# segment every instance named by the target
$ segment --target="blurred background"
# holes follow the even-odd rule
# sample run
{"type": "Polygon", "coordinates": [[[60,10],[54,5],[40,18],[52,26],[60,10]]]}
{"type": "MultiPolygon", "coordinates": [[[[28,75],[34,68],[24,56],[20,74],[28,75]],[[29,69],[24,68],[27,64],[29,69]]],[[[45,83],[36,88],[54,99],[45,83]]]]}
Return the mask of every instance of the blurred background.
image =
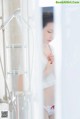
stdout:
{"type": "MultiPolygon", "coordinates": [[[[55,46],[56,66],[56,72],[57,76],[56,87],[56,119],[80,119],[80,114],[79,109],[80,111],[80,105],[79,100],[80,102],[80,96],[79,92],[80,88],[80,52],[79,54],[80,48],[80,6],[78,5],[57,5],[52,2],[54,2],[53,0],[50,2],[49,0],[45,2],[43,1],[39,1],[40,3],[39,7],[51,6],[55,6],[55,13],[54,11],[55,17],[55,46]]],[[[14,19],[9,25],[9,27],[6,27],[6,29],[5,36],[8,42],[6,42],[6,46],[7,46],[6,50],[6,54],[8,53],[6,56],[6,66],[8,70],[7,75],[8,75],[8,79],[7,81],[9,88],[10,92],[14,87],[15,91],[17,87],[16,86],[13,81],[13,87],[10,79],[11,77],[12,70],[14,70],[14,65],[16,68],[16,72],[18,69],[21,74],[24,72],[20,69],[26,69],[26,67],[22,67],[25,65],[23,63],[20,68],[19,66],[17,70],[17,67],[19,62],[22,63],[24,59],[23,58],[20,62],[20,57],[23,57],[22,54],[18,57],[16,59],[17,54],[19,54],[19,53],[18,49],[15,54],[14,51],[15,50],[9,51],[9,50],[11,46],[10,43],[14,44],[18,43],[19,47],[21,47],[21,45],[22,41],[24,46],[24,42],[21,39],[21,34],[20,36],[21,31],[20,27],[16,20],[14,19]],[[13,59],[14,64],[11,64],[11,60],[8,57],[9,54],[9,56],[13,57],[13,53],[15,56],[13,59]],[[16,29],[15,33],[14,33],[13,29],[15,28],[16,29]],[[17,40],[15,40],[16,38],[17,36],[17,40]],[[15,25],[12,24],[15,23],[15,25]],[[9,31],[10,29],[10,33],[9,31]],[[10,67],[9,65],[10,63],[10,67]]],[[[14,10],[20,7],[20,1],[18,0],[13,2],[9,0],[4,0],[4,11],[5,15],[4,16],[4,20],[8,16],[12,14],[14,10]]],[[[0,66],[0,85],[1,83],[0,90],[0,98],[4,98],[3,97],[5,94],[5,87],[2,72],[0,66]]],[[[3,65],[5,68],[4,61],[4,52],[2,39],[3,39],[2,31],[0,29],[0,53],[2,60],[3,65]]],[[[2,7],[1,0],[0,1],[0,27],[2,24],[1,18],[2,14],[2,7]]],[[[24,13],[25,15],[25,17],[27,20],[26,15],[28,14],[24,13]]],[[[26,7],[24,7],[23,10],[25,9],[26,11],[26,7]]],[[[26,70],[24,70],[25,74],[26,72],[26,70]]],[[[37,115],[38,118],[40,116],[38,115],[37,115]]],[[[29,81],[27,84],[29,85],[29,81]]],[[[30,13],[31,15],[33,14],[31,13],[30,13]]],[[[39,97],[41,96],[40,94],[39,97]]],[[[39,114],[39,110],[38,113],[39,114]]]]}

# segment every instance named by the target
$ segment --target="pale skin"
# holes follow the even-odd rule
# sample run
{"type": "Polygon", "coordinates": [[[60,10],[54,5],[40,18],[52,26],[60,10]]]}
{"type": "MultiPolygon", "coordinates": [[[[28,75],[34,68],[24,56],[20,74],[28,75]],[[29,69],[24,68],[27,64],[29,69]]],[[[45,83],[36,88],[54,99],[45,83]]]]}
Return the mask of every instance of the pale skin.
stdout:
{"type": "Polygon", "coordinates": [[[17,88],[18,86],[18,91],[22,92],[23,90],[23,75],[21,73],[18,78],[18,84],[17,88]]]}
{"type": "MultiPolygon", "coordinates": [[[[44,70],[44,75],[47,76],[52,72],[54,63],[54,57],[50,48],[49,43],[52,41],[53,37],[53,24],[54,23],[51,22],[47,23],[47,24],[43,29],[43,43],[44,49],[43,49],[45,57],[47,58],[47,64],[44,70]]],[[[55,92],[55,87],[53,86],[49,87],[44,89],[44,103],[46,106],[49,105],[54,105],[55,101],[54,102],[55,92]]],[[[46,111],[44,111],[44,119],[54,119],[54,115],[50,116],[49,117],[46,111]]]]}

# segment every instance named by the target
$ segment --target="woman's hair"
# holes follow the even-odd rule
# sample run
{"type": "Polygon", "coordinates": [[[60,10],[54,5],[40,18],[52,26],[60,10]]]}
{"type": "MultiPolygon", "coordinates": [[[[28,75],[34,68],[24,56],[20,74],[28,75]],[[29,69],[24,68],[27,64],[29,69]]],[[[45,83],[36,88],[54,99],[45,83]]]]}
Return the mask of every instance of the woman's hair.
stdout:
{"type": "Polygon", "coordinates": [[[43,18],[42,16],[43,20],[43,29],[48,23],[53,22],[54,22],[54,20],[53,13],[51,12],[43,12],[43,18]]]}

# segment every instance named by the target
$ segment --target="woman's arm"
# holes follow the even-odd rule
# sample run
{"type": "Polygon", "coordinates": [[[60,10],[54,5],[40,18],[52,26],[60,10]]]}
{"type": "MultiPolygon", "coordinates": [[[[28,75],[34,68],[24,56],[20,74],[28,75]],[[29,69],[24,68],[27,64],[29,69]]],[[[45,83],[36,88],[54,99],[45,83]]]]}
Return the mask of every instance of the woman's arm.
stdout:
{"type": "Polygon", "coordinates": [[[54,61],[54,57],[52,53],[50,48],[48,47],[50,46],[46,46],[44,49],[44,54],[47,60],[48,61],[46,66],[44,70],[44,76],[46,76],[50,74],[52,71],[53,73],[53,67],[54,61]]]}
{"type": "Polygon", "coordinates": [[[50,61],[49,60],[44,70],[44,76],[47,76],[52,72],[53,68],[53,63],[52,65],[50,61]]]}

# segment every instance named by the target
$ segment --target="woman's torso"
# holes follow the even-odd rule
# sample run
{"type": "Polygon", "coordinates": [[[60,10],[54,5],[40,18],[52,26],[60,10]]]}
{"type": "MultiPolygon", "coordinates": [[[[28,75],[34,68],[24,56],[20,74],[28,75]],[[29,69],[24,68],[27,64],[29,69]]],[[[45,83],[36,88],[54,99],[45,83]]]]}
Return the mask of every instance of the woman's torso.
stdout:
{"type": "MultiPolygon", "coordinates": [[[[52,69],[50,73],[46,76],[45,77],[43,73],[43,87],[46,88],[47,88],[54,85],[55,84],[55,80],[54,67],[54,62],[52,65],[52,69]]],[[[43,54],[43,70],[44,70],[48,62],[48,61],[47,57],[43,54]]],[[[50,48],[50,50],[51,50],[51,49],[50,48]]]]}

